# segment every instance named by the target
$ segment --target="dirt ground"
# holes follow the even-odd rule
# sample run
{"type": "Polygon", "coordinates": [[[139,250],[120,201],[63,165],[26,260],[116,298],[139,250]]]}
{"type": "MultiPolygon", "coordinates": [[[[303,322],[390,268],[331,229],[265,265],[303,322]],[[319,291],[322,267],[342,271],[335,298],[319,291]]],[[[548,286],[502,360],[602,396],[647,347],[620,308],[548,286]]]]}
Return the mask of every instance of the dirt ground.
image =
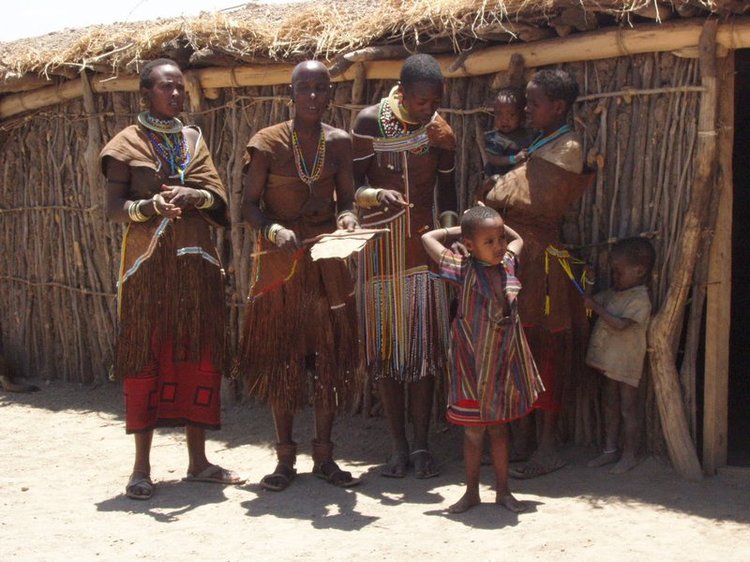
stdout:
{"type": "MultiPolygon", "coordinates": [[[[585,560],[750,560],[750,470],[726,469],[717,476],[694,484],[680,479],[665,462],[650,457],[625,476],[610,476],[605,469],[586,469],[585,462],[596,451],[568,446],[563,453],[569,465],[558,472],[535,480],[511,482],[516,496],[533,504],[531,511],[517,516],[488,502],[462,515],[446,515],[445,508],[462,494],[461,434],[454,428],[437,428],[431,440],[443,474],[431,480],[387,479],[377,475],[387,449],[384,419],[340,418],[335,429],[338,457],[345,466],[366,480],[361,486],[347,490],[335,488],[310,475],[310,412],[300,415],[297,429],[299,476],[285,493],[264,492],[256,482],[274,466],[272,423],[268,411],[254,404],[224,404],[224,429],[210,434],[209,458],[248,477],[248,484],[237,487],[182,482],[187,461],[182,431],[162,430],[155,435],[152,462],[156,491],[150,502],[136,502],[122,495],[132,462],[133,440],[124,433],[119,387],[113,384],[90,387],[53,382],[34,394],[0,393],[3,469],[0,473],[0,551],[4,560],[219,560],[585,560]]],[[[483,500],[493,501],[489,466],[483,473],[483,500]]]]}

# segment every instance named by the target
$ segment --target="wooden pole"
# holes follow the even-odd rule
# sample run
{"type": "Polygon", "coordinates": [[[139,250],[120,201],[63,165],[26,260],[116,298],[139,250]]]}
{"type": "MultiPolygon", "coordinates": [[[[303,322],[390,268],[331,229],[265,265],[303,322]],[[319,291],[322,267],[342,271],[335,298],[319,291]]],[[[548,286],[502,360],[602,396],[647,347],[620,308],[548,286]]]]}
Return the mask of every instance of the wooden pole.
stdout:
{"type": "Polygon", "coordinates": [[[701,97],[698,121],[698,138],[695,153],[695,174],[691,198],[685,218],[681,241],[678,246],[676,264],[664,302],[649,326],[648,337],[651,351],[649,355],[659,413],[670,458],[679,474],[690,481],[703,478],[695,447],[690,436],[676,368],[676,355],[673,345],[681,332],[683,313],[693,276],[701,236],[706,218],[707,204],[713,184],[714,169],[716,162],[716,116],[717,106],[716,67],[716,42],[717,20],[707,20],[699,42],[700,54],[701,81],[706,90],[701,97]]]}
{"type": "MultiPolygon", "coordinates": [[[[673,51],[697,46],[703,19],[668,22],[663,24],[648,24],[629,29],[610,29],[573,35],[561,38],[487,48],[471,54],[456,69],[448,70],[456,58],[452,55],[436,56],[446,77],[455,78],[497,73],[509,69],[514,54],[522,55],[527,68],[569,62],[594,60],[652,52],[673,51]]],[[[204,92],[224,88],[285,84],[289,83],[293,64],[269,64],[187,70],[185,75],[196,74],[204,92]]],[[[82,87],[78,79],[60,85],[42,88],[28,92],[9,95],[0,98],[0,121],[22,112],[61,103],[82,96],[82,87]]],[[[750,17],[737,17],[719,26],[716,44],[729,49],[750,48],[750,17]]],[[[91,81],[92,91],[99,93],[138,90],[138,78],[132,76],[122,77],[100,76],[91,81]]],[[[367,80],[393,80],[399,77],[403,60],[364,61],[367,80]]],[[[353,66],[332,80],[337,81],[353,81],[358,70],[353,66]]]]}
{"type": "Polygon", "coordinates": [[[714,475],[717,468],[726,465],[727,459],[729,348],[731,319],[732,239],[733,178],[732,163],[734,136],[734,112],[735,102],[734,53],[721,63],[718,76],[719,96],[718,176],[715,186],[719,200],[715,230],[709,255],[707,292],[705,369],[704,373],[703,460],[704,474],[714,475]]]}

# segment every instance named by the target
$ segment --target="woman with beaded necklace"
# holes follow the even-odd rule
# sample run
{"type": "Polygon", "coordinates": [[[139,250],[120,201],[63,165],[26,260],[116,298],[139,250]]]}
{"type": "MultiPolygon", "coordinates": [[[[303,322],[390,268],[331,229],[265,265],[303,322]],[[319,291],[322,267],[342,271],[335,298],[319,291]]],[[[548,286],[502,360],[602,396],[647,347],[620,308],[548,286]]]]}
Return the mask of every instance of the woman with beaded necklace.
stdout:
{"type": "Polygon", "coordinates": [[[276,430],[277,467],[260,484],[267,490],[282,491],[294,480],[297,448],[293,438],[293,424],[296,411],[303,405],[308,372],[312,373],[311,389],[315,412],[315,436],[312,442],[313,474],[336,486],[347,487],[360,482],[333,461],[332,428],[336,407],[343,405],[353,389],[357,358],[356,311],[353,300],[353,282],[346,261],[331,259],[312,261],[303,241],[339,229],[353,230],[359,226],[353,211],[353,183],[350,135],[320,121],[330,102],[330,77],[325,65],[315,61],[306,61],[296,66],[290,79],[294,119],[261,130],[251,138],[247,145],[242,217],[260,232],[243,331],[240,354],[240,367],[250,394],[271,406],[276,430]]]}
{"type": "Polygon", "coordinates": [[[443,96],[444,80],[438,62],[427,53],[407,57],[401,70],[399,83],[380,103],[364,108],[353,123],[354,176],[358,187],[354,196],[366,227],[388,227],[390,232],[365,248],[360,257],[358,285],[361,327],[365,341],[367,369],[377,383],[388,422],[392,451],[381,474],[386,477],[403,478],[412,465],[415,477],[421,479],[437,476],[440,472],[427,445],[435,380],[447,373],[448,311],[445,288],[431,271],[431,261],[422,245],[420,234],[437,226],[454,226],[457,222],[454,181],[455,137],[451,127],[436,112],[443,96]],[[412,422],[414,436],[410,447],[406,434],[407,408],[412,422]]]}
{"type": "Polygon", "coordinates": [[[185,127],[177,117],[182,111],[185,98],[184,76],[174,61],[159,58],[145,65],[140,76],[140,92],[148,109],[138,115],[138,123],[125,128],[106,145],[100,155],[101,168],[106,177],[106,213],[111,220],[128,224],[123,241],[118,287],[119,332],[114,367],[115,377],[122,380],[126,407],[126,431],[135,435],[135,464],[125,494],[140,501],[151,497],[154,487],[151,477],[150,452],[154,427],[185,426],[189,461],[186,480],[227,484],[243,483],[237,474],[208,462],[205,451],[205,429],[220,428],[220,381],[228,363],[225,330],[224,274],[211,238],[210,226],[226,224],[226,194],[199,128],[185,127]]]}

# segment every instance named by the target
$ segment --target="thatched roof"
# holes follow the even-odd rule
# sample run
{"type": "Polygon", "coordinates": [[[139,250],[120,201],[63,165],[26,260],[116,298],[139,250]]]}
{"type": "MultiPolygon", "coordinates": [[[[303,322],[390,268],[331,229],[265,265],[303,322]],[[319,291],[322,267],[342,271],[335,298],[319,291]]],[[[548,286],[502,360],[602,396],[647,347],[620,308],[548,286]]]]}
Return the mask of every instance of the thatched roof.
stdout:
{"type": "Polygon", "coordinates": [[[321,0],[300,4],[273,5],[250,3],[236,9],[187,17],[86,27],[0,44],[0,82],[5,84],[4,92],[12,91],[12,83],[30,75],[48,77],[56,75],[72,78],[84,68],[115,74],[136,72],[143,61],[160,56],[169,56],[190,67],[233,65],[238,63],[291,62],[307,58],[332,60],[345,53],[366,47],[387,45],[438,52],[462,52],[482,45],[534,40],[610,26],[631,24],[645,19],[659,21],[675,17],[739,14],[747,12],[749,2],[740,0],[334,0],[321,0]]]}

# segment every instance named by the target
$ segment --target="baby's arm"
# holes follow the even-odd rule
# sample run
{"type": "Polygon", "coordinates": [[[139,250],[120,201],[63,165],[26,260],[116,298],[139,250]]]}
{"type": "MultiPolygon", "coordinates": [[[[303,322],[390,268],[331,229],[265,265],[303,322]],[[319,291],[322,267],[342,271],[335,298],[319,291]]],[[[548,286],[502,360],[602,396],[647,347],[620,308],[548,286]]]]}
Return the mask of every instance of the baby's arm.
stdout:
{"type": "Polygon", "coordinates": [[[629,318],[622,318],[613,315],[606,310],[606,308],[590,296],[586,295],[584,298],[584,302],[586,307],[591,309],[608,325],[614,329],[620,331],[629,327],[636,323],[635,321],[629,318]]]}
{"type": "Polygon", "coordinates": [[[460,235],[461,230],[459,226],[448,228],[440,228],[426,233],[422,235],[422,242],[427,253],[434,262],[440,263],[442,255],[446,248],[446,243],[451,239],[460,235]]]}
{"type": "Polygon", "coordinates": [[[522,250],[523,246],[523,240],[519,234],[514,230],[505,224],[504,227],[507,245],[507,249],[517,256],[519,256],[522,250]]]}
{"type": "Polygon", "coordinates": [[[528,153],[526,149],[523,149],[516,154],[512,155],[502,156],[487,152],[487,157],[486,161],[494,166],[514,166],[524,161],[528,158],[528,153]]]}

